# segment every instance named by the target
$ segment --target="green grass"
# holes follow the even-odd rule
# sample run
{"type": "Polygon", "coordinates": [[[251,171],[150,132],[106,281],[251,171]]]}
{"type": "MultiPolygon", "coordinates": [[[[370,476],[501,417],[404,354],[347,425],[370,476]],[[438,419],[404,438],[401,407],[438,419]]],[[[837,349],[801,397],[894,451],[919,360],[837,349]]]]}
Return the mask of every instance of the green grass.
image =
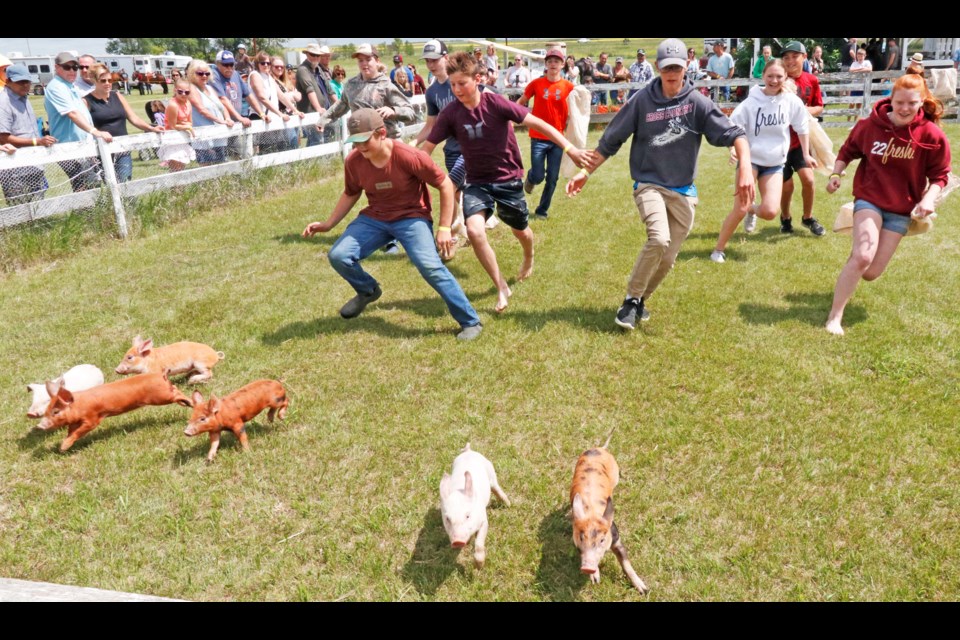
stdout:
{"type": "MultiPolygon", "coordinates": [[[[956,600],[960,595],[958,558],[957,307],[958,203],[948,201],[933,233],[905,240],[885,276],[860,287],[847,312],[847,336],[837,339],[822,330],[836,277],[850,249],[848,236],[782,235],[768,222],[754,236],[735,235],[723,266],[707,260],[731,201],[732,175],[725,151],[704,146],[700,159],[698,220],[673,270],[649,305],[653,318],[632,333],[620,333],[612,320],[645,234],[630,196],[626,148],[601,169],[576,201],[558,196],[547,222],[534,222],[538,262],[534,278],[517,286],[504,316],[493,315],[494,291],[471,251],[462,249],[450,266],[483,318],[485,332],[475,343],[458,344],[446,308],[403,256],[373,255],[364,265],[383,285],[384,297],[354,321],[341,321],[336,310],[354,293],[331,269],[324,255],[340,231],[306,241],[299,234],[307,222],[326,217],[340,193],[341,177],[300,179],[294,186],[186,213],[129,241],[101,243],[82,254],[0,276],[0,429],[0,576],[204,600],[638,600],[611,554],[602,563],[603,582],[593,586],[580,574],[565,512],[576,457],[616,428],[610,447],[623,471],[616,495],[618,525],[635,567],[656,600],[956,600]],[[269,426],[262,416],[249,425],[251,452],[245,455],[228,434],[213,466],[204,464],[208,441],[181,435],[190,412],[180,407],[150,408],[108,419],[64,456],[56,451],[64,433],[30,433],[24,385],[89,361],[111,372],[137,332],[163,344],[185,339],[207,342],[228,355],[202,393],[226,394],[259,377],[282,377],[292,400],[287,421],[269,426]],[[490,506],[487,567],[475,571],[470,551],[449,550],[437,507],[439,479],[466,441],[493,461],[513,507],[490,506]]],[[[503,224],[491,234],[503,270],[515,274],[521,255],[503,224]]],[[[828,197],[818,176],[816,213],[826,224],[850,194],[848,178],[841,193],[828,197]]],[[[946,127],[955,146],[960,127],[946,127]]]]}

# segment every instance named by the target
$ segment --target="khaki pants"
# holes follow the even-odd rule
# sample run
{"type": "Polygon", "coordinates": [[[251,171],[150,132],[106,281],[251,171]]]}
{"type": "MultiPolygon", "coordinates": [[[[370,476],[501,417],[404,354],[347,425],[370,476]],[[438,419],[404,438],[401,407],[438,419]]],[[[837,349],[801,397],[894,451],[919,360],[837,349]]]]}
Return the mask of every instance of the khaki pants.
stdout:
{"type": "Polygon", "coordinates": [[[698,198],[685,196],[662,186],[642,182],[634,192],[634,198],[647,231],[647,240],[637,259],[630,277],[627,289],[627,297],[649,298],[673,266],[683,241],[692,229],[698,198]]]}

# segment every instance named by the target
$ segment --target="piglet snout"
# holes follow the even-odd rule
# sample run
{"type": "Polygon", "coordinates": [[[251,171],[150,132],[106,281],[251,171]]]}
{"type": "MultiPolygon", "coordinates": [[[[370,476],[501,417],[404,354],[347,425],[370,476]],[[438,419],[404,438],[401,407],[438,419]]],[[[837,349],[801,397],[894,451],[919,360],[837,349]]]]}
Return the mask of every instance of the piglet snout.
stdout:
{"type": "Polygon", "coordinates": [[[587,575],[591,575],[595,573],[598,569],[595,567],[585,566],[581,566],[580,570],[583,574],[587,575]]]}
{"type": "Polygon", "coordinates": [[[451,547],[454,548],[458,549],[462,548],[466,546],[466,542],[464,541],[452,541],[451,543],[451,547]]]}

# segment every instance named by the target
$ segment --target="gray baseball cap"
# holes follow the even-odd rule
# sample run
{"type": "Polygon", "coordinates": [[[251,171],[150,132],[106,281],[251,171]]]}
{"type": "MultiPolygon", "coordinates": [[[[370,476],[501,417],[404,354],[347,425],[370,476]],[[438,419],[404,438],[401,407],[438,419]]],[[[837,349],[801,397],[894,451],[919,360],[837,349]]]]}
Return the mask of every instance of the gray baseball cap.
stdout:
{"type": "Polygon", "coordinates": [[[657,52],[657,63],[659,68],[675,65],[686,66],[686,46],[681,40],[674,38],[670,38],[663,41],[658,45],[657,52]]]}
{"type": "Polygon", "coordinates": [[[26,66],[19,64],[8,66],[6,70],[7,77],[10,82],[18,82],[26,80],[31,81],[31,76],[26,66]]]}
{"type": "Polygon", "coordinates": [[[351,143],[367,141],[377,129],[384,127],[384,122],[381,116],[376,110],[368,108],[362,108],[352,113],[347,122],[347,129],[351,135],[344,141],[351,143]]]}
{"type": "Polygon", "coordinates": [[[781,54],[788,52],[795,52],[805,54],[807,53],[805,47],[801,42],[797,41],[791,41],[782,49],[781,54]]]}

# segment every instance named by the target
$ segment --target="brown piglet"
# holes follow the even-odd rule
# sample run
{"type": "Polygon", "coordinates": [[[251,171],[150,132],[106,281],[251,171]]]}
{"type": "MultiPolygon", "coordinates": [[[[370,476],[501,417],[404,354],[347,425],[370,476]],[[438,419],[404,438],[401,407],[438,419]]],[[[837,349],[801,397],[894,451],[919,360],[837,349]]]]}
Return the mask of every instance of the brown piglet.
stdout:
{"type": "Polygon", "coordinates": [[[615,459],[606,449],[610,439],[602,446],[587,450],[578,459],[574,473],[574,478],[570,494],[573,517],[573,540],[581,555],[581,572],[590,576],[592,582],[600,583],[599,564],[608,549],[612,549],[633,586],[643,594],[647,593],[648,588],[635,572],[629,560],[614,520],[613,490],[619,480],[619,468],[615,459]]]}
{"type": "Polygon", "coordinates": [[[167,372],[139,375],[105,384],[83,391],[72,393],[54,381],[47,381],[46,386],[51,400],[41,421],[36,428],[44,431],[68,427],[68,435],[61,444],[60,451],[67,451],[79,439],[99,425],[104,418],[129,412],[144,406],[158,406],[176,403],[190,407],[192,402],[170,382],[167,372]]]}
{"type": "Polygon", "coordinates": [[[170,375],[193,374],[188,380],[189,384],[204,382],[212,378],[212,367],[225,357],[223,352],[218,352],[205,344],[193,342],[180,342],[162,347],[154,347],[151,339],[144,340],[138,335],[133,340],[132,345],[114,371],[120,375],[150,373],[157,373],[167,370],[170,375]]]}
{"type": "Polygon", "coordinates": [[[207,457],[207,462],[212,462],[219,447],[221,432],[226,429],[231,430],[239,440],[244,450],[248,450],[249,446],[244,423],[251,420],[269,406],[268,419],[271,423],[277,414],[281,420],[285,418],[288,402],[284,387],[277,380],[256,380],[221,399],[211,394],[209,402],[204,403],[202,395],[196,390],[193,394],[193,413],[184,434],[191,437],[208,431],[211,445],[207,457]]]}

